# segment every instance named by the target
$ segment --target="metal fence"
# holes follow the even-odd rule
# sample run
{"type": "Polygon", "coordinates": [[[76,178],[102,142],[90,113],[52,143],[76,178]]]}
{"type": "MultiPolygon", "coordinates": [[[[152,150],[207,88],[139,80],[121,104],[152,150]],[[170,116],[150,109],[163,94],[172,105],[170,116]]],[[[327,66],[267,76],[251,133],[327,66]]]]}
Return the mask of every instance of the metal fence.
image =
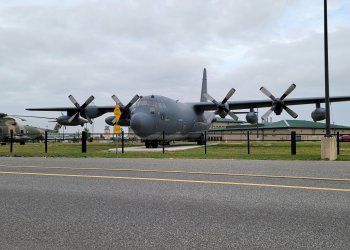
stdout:
{"type": "MultiPolygon", "coordinates": [[[[13,154],[14,150],[13,145],[17,143],[19,144],[30,143],[40,143],[44,144],[44,152],[48,154],[49,150],[50,144],[57,143],[76,143],[81,144],[81,152],[86,153],[88,149],[86,144],[93,143],[108,143],[113,144],[117,153],[119,149],[123,155],[125,152],[125,147],[138,146],[144,145],[144,143],[139,137],[132,133],[124,133],[123,130],[121,134],[105,133],[88,133],[84,131],[80,133],[58,133],[50,134],[46,131],[42,137],[34,139],[27,139],[16,136],[11,132],[10,137],[6,138],[3,141],[9,144],[9,152],[13,154]]],[[[223,143],[241,143],[245,145],[247,149],[247,154],[251,153],[252,142],[290,142],[290,151],[292,155],[297,154],[297,143],[302,142],[316,142],[320,141],[324,134],[318,134],[296,133],[294,130],[289,133],[282,133],[264,134],[264,136],[255,132],[250,131],[246,131],[239,133],[221,132],[219,135],[204,131],[205,140],[203,144],[204,149],[202,153],[207,154],[207,149],[208,143],[218,142],[223,143]]],[[[332,136],[336,137],[338,156],[340,153],[341,144],[349,141],[340,139],[344,136],[338,132],[332,136]]],[[[162,152],[164,155],[167,142],[165,139],[167,135],[163,131],[163,134],[159,136],[159,147],[162,147],[162,152]]],[[[30,137],[30,134],[26,134],[26,137],[30,137]]]]}

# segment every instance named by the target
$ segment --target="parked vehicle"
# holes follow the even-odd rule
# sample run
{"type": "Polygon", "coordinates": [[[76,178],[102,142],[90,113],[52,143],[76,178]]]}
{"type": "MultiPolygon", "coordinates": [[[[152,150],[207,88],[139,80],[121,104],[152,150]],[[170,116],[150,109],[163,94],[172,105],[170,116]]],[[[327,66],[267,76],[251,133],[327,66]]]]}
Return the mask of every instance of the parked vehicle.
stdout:
{"type": "Polygon", "coordinates": [[[344,135],[340,137],[339,140],[340,141],[350,141],[350,135],[344,135]]]}

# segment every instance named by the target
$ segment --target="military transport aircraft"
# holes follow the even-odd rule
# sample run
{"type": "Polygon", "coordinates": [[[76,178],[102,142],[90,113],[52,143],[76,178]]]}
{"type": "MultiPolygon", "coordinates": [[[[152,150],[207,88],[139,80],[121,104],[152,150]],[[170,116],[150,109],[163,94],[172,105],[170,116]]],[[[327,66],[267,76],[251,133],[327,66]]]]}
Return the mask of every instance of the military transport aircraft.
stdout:
{"type": "MultiPolygon", "coordinates": [[[[39,140],[43,139],[43,136],[45,132],[45,129],[35,127],[26,125],[22,125],[18,124],[16,120],[14,118],[3,113],[0,113],[0,141],[1,145],[5,145],[6,143],[10,141],[11,135],[11,129],[13,132],[13,138],[14,142],[20,142],[21,145],[25,144],[25,141],[30,140],[39,140]]],[[[57,124],[54,130],[57,131],[59,127],[58,128],[57,124]]]]}
{"type": "MultiPolygon", "coordinates": [[[[228,115],[237,120],[236,114],[231,110],[237,110],[250,109],[246,116],[247,122],[253,124],[258,123],[258,118],[254,108],[271,107],[262,117],[265,121],[272,112],[279,116],[284,110],[294,118],[297,118],[297,114],[287,106],[293,105],[310,104],[316,104],[316,108],[311,115],[314,121],[320,121],[325,119],[326,113],[324,108],[320,107],[320,103],[325,103],[325,97],[298,98],[286,99],[287,96],[295,89],[296,85],[292,84],[280,98],[277,98],[265,88],[261,86],[260,90],[271,99],[264,100],[228,101],[234,93],[236,89],[231,88],[221,103],[217,101],[207,93],[207,82],[206,69],[204,69],[202,83],[200,102],[186,103],[182,103],[160,95],[141,96],[135,95],[125,107],[115,95],[111,96],[116,103],[116,106],[100,106],[88,105],[93,101],[94,97],[90,96],[83,105],[80,105],[71,94],[69,98],[76,107],[49,108],[31,108],[26,110],[39,111],[66,111],[68,115],[63,115],[57,118],[58,123],[68,126],[83,125],[88,122],[92,123],[92,119],[100,116],[106,113],[116,110],[120,111],[121,115],[117,120],[114,115],[105,119],[106,123],[110,125],[130,126],[133,131],[144,141],[146,147],[157,147],[162,138],[164,131],[165,137],[165,141],[180,140],[193,140],[198,142],[198,144],[202,144],[204,140],[204,132],[209,129],[216,114],[223,118],[228,115]]],[[[338,97],[331,97],[329,101],[334,102],[350,101],[350,96],[342,96],[338,97]]]]}

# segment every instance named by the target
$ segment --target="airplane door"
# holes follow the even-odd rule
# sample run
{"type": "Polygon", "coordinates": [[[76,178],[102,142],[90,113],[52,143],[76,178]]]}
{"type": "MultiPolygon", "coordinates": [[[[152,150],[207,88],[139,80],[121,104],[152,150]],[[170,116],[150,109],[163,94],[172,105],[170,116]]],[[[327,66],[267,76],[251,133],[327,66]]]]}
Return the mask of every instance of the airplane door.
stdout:
{"type": "Polygon", "coordinates": [[[184,123],[183,119],[178,119],[177,126],[177,130],[178,132],[182,132],[184,124],[184,123]]]}
{"type": "Polygon", "coordinates": [[[168,120],[165,112],[165,103],[160,100],[158,100],[157,107],[157,111],[156,126],[164,131],[166,128],[165,121],[167,121],[168,120]]]}

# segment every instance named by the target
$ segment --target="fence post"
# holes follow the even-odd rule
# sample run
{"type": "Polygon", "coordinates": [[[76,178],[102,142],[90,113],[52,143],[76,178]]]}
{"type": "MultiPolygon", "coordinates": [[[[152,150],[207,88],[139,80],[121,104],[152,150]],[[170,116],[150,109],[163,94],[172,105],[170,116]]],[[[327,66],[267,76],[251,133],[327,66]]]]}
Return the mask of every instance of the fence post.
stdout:
{"type": "Polygon", "coordinates": [[[120,132],[122,133],[122,154],[124,154],[124,131],[120,132]]]}
{"type": "Polygon", "coordinates": [[[46,129],[45,131],[45,153],[49,152],[48,151],[48,133],[46,129]]]}
{"type": "Polygon", "coordinates": [[[247,142],[248,154],[250,154],[250,131],[247,131],[247,142]]]}
{"type": "Polygon", "coordinates": [[[165,152],[165,131],[163,131],[162,136],[162,151],[164,155],[165,152]]]}
{"type": "Polygon", "coordinates": [[[10,153],[14,152],[13,151],[13,138],[14,134],[13,130],[10,130],[10,153]]]}
{"type": "Polygon", "coordinates": [[[336,136],[337,144],[337,155],[341,154],[340,153],[340,135],[338,131],[337,134],[337,138],[336,136]]]}
{"type": "Polygon", "coordinates": [[[114,137],[115,134],[115,138],[114,140],[116,144],[116,154],[118,154],[118,148],[119,140],[119,136],[120,135],[116,134],[113,133],[113,139],[114,137]]]}
{"type": "Polygon", "coordinates": [[[204,139],[205,149],[205,154],[207,154],[207,131],[205,131],[204,139]]]}
{"type": "Polygon", "coordinates": [[[82,153],[86,153],[87,149],[86,147],[87,141],[87,135],[86,131],[83,131],[82,134],[82,153]]]}
{"type": "Polygon", "coordinates": [[[293,131],[291,133],[291,153],[292,155],[296,155],[296,133],[297,132],[293,131]]]}

